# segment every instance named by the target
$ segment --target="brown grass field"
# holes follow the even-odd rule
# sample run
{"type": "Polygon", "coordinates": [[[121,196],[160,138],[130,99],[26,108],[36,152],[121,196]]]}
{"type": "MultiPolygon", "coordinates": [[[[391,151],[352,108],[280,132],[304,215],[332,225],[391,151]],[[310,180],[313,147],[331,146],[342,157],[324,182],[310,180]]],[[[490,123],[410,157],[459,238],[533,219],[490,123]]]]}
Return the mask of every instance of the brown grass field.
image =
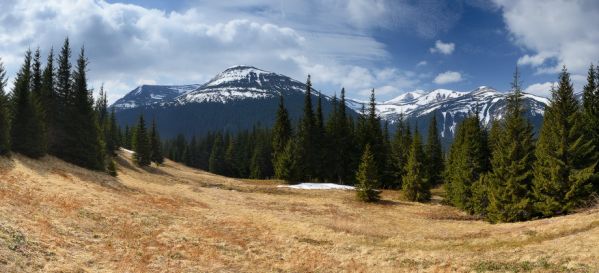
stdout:
{"type": "Polygon", "coordinates": [[[122,153],[117,160],[119,174],[117,178],[79,168],[52,157],[35,161],[15,154],[11,159],[0,158],[0,272],[575,272],[599,272],[599,207],[589,208],[573,215],[513,224],[490,224],[439,203],[441,190],[430,205],[401,201],[401,192],[383,191],[383,201],[374,205],[357,202],[352,191],[330,190],[299,190],[276,188],[278,182],[231,179],[192,169],[169,161],[163,166],[140,169],[131,162],[129,153],[122,153]]]}

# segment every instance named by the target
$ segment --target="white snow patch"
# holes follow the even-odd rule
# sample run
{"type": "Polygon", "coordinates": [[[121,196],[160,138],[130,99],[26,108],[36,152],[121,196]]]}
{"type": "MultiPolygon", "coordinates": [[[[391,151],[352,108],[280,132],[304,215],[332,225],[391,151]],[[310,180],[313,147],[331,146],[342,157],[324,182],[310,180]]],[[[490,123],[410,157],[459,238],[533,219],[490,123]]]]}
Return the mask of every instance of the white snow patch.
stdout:
{"type": "Polygon", "coordinates": [[[291,185],[279,185],[276,187],[283,188],[301,189],[308,190],[330,190],[334,189],[345,190],[353,190],[356,188],[352,186],[350,186],[331,183],[299,183],[301,184],[291,185]]]}
{"type": "Polygon", "coordinates": [[[133,154],[134,152],[134,151],[126,149],[121,147],[120,149],[125,152],[128,153],[133,154]]]}

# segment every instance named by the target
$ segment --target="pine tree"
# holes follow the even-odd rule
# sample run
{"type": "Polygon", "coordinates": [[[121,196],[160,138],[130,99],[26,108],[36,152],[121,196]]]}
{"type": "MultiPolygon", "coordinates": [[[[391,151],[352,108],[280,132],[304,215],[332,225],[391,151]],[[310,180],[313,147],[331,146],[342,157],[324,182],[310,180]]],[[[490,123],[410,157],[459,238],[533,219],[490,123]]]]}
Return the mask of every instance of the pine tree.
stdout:
{"type": "Polygon", "coordinates": [[[326,166],[324,161],[326,157],[326,138],[324,126],[324,118],[322,110],[322,95],[323,94],[319,93],[316,110],[315,117],[315,125],[314,130],[313,145],[316,153],[313,155],[314,161],[313,168],[314,174],[314,178],[319,181],[324,181],[325,179],[326,166]]]}
{"type": "Polygon", "coordinates": [[[63,159],[70,162],[83,167],[96,170],[105,170],[105,153],[99,124],[93,106],[94,102],[91,94],[91,90],[87,88],[87,68],[88,62],[86,57],[84,48],[81,48],[76,67],[72,75],[72,89],[69,94],[70,99],[67,99],[66,110],[68,118],[64,127],[69,136],[64,139],[68,142],[61,152],[63,159]]]}
{"type": "Polygon", "coordinates": [[[47,115],[52,117],[51,122],[51,134],[50,152],[62,158],[67,158],[69,155],[65,152],[71,144],[70,131],[69,125],[71,124],[73,100],[72,95],[72,84],[71,65],[70,61],[71,55],[70,43],[68,38],[66,38],[58,58],[58,65],[56,73],[53,106],[54,114],[52,115],[47,115]]]}
{"type": "Polygon", "coordinates": [[[0,156],[8,155],[11,149],[10,144],[10,113],[9,108],[10,108],[7,95],[5,92],[6,83],[7,83],[6,75],[6,71],[3,64],[2,60],[0,58],[0,156]]]}
{"type": "Polygon", "coordinates": [[[422,148],[421,137],[416,129],[411,145],[406,167],[405,168],[405,174],[402,180],[402,188],[405,196],[408,200],[413,201],[422,202],[430,200],[431,196],[430,187],[426,177],[426,173],[425,156],[422,148]]]}
{"type": "Polygon", "coordinates": [[[293,162],[294,141],[288,141],[286,145],[285,150],[277,157],[277,161],[274,163],[275,177],[288,182],[293,180],[293,175],[294,173],[293,168],[294,160],[293,162]]]}
{"type": "MultiPolygon", "coordinates": [[[[583,113],[588,136],[593,140],[593,144],[595,147],[595,154],[599,153],[599,81],[599,73],[596,66],[591,65],[588,72],[587,83],[583,89],[583,113]]],[[[594,190],[599,193],[599,164],[595,169],[595,174],[593,178],[594,190]]]]}
{"type": "Polygon", "coordinates": [[[221,174],[225,171],[224,160],[224,148],[223,139],[222,134],[218,133],[215,138],[212,147],[209,159],[209,171],[216,174],[221,174]]]}
{"type": "Polygon", "coordinates": [[[267,175],[267,168],[266,163],[268,159],[265,156],[264,146],[261,141],[258,141],[255,146],[253,151],[252,156],[250,163],[250,178],[259,179],[265,178],[267,175]]]}
{"type": "Polygon", "coordinates": [[[492,156],[492,171],[488,177],[489,189],[489,196],[488,219],[494,222],[510,222],[530,219],[532,215],[532,205],[531,194],[533,175],[532,169],[534,161],[534,134],[532,126],[525,116],[523,106],[519,72],[516,68],[512,85],[512,93],[508,96],[505,115],[498,128],[499,134],[494,136],[495,146],[492,156]]]}
{"type": "Polygon", "coordinates": [[[33,57],[31,70],[32,68],[31,81],[31,90],[33,97],[41,102],[42,92],[42,80],[41,59],[41,55],[39,47],[35,52],[33,57]]]}
{"type": "Polygon", "coordinates": [[[542,216],[549,216],[566,213],[580,205],[591,194],[591,186],[590,179],[597,163],[597,158],[592,141],[585,131],[581,108],[574,96],[569,74],[564,66],[559,78],[558,88],[552,90],[552,98],[545,110],[545,116],[535,154],[537,159],[534,166],[534,179],[533,190],[536,198],[535,209],[542,216]]]}
{"type": "Polygon", "coordinates": [[[13,116],[11,128],[11,140],[12,150],[33,158],[38,158],[44,156],[46,152],[46,143],[42,118],[41,113],[41,107],[38,101],[30,91],[32,75],[31,70],[31,51],[27,50],[24,63],[17,75],[15,81],[12,98],[13,102],[13,116]]]}
{"type": "Polygon", "coordinates": [[[56,146],[58,141],[57,136],[57,131],[58,125],[56,116],[58,111],[56,106],[55,83],[55,79],[54,56],[53,49],[51,49],[48,55],[46,65],[42,73],[41,88],[41,93],[39,97],[40,102],[44,111],[43,116],[44,117],[47,140],[47,146],[49,151],[51,152],[55,151],[54,147],[56,146]]]}
{"type": "Polygon", "coordinates": [[[143,115],[140,115],[135,135],[136,143],[134,150],[135,154],[134,157],[137,164],[141,166],[149,166],[151,163],[152,147],[148,135],[145,122],[143,115]]]}
{"type": "Polygon", "coordinates": [[[426,166],[426,176],[429,183],[432,186],[440,185],[442,182],[442,175],[444,168],[444,164],[443,153],[441,145],[441,141],[438,135],[436,113],[433,113],[430,122],[428,132],[427,142],[426,147],[426,160],[425,158],[426,166]]]}
{"type": "Polygon", "coordinates": [[[457,207],[465,210],[470,213],[474,213],[474,205],[472,201],[472,184],[480,179],[480,176],[489,171],[488,137],[479,120],[478,113],[474,113],[468,117],[461,123],[458,126],[455,138],[450,150],[448,158],[446,177],[446,189],[448,201],[457,207]]]}
{"type": "Polygon", "coordinates": [[[314,178],[315,156],[318,151],[316,150],[314,145],[315,129],[315,119],[312,107],[312,88],[310,78],[310,76],[308,76],[305,95],[304,106],[304,114],[300,121],[295,148],[294,157],[294,180],[297,181],[314,178]]]}
{"type": "Polygon", "coordinates": [[[372,202],[380,200],[379,193],[377,189],[379,185],[378,176],[378,169],[375,162],[374,156],[372,152],[369,144],[367,144],[364,150],[358,170],[356,174],[356,181],[357,179],[356,189],[357,197],[361,200],[367,202],[372,202]]]}
{"type": "Polygon", "coordinates": [[[394,178],[395,182],[391,186],[391,188],[398,189],[402,187],[402,180],[405,173],[408,157],[410,149],[412,142],[412,138],[410,130],[409,125],[405,122],[403,114],[400,114],[397,124],[396,134],[392,143],[392,157],[393,163],[392,168],[394,172],[394,178]]]}
{"type": "Polygon", "coordinates": [[[335,180],[343,184],[353,184],[355,177],[354,173],[358,162],[353,158],[357,158],[356,153],[356,148],[353,131],[351,124],[352,123],[351,118],[347,114],[346,107],[345,91],[344,87],[341,91],[341,95],[337,115],[337,130],[336,137],[337,143],[334,150],[335,154],[335,160],[338,164],[336,171],[336,178],[335,180]]]}
{"type": "Polygon", "coordinates": [[[106,152],[114,156],[120,145],[120,139],[119,135],[120,130],[117,123],[115,111],[113,107],[110,114],[110,118],[108,120],[108,124],[105,129],[106,152]]]}
{"type": "Polygon", "coordinates": [[[151,133],[150,133],[151,155],[151,161],[159,165],[163,164],[164,160],[164,159],[162,151],[162,145],[159,134],[157,130],[156,120],[154,119],[152,123],[151,133]]]}
{"type": "MultiPolygon", "coordinates": [[[[280,165],[276,163],[279,161],[279,156],[285,153],[286,147],[292,136],[292,131],[291,124],[288,113],[285,107],[284,102],[283,96],[280,96],[279,108],[276,114],[275,124],[273,128],[272,147],[273,153],[272,158],[275,169],[275,177],[279,179],[283,179],[283,177],[279,177],[277,174],[282,174],[286,172],[276,170],[280,165]]],[[[231,158],[232,156],[232,150],[231,152],[231,158]]]]}

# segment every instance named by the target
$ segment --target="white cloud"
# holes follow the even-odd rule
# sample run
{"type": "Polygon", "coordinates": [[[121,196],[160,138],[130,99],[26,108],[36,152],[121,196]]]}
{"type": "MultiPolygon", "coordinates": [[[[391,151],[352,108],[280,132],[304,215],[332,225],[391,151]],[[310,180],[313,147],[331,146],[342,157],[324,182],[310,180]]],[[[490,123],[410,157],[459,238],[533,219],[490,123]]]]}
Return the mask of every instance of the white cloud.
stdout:
{"type": "Polygon", "coordinates": [[[418,66],[425,66],[429,63],[428,62],[423,60],[423,61],[418,62],[417,65],[418,66]]]}
{"type": "Polygon", "coordinates": [[[519,59],[518,63],[531,66],[536,68],[537,73],[547,73],[552,74],[559,71],[563,63],[575,75],[584,75],[590,63],[599,61],[599,32],[594,26],[599,25],[599,2],[595,0],[583,0],[575,1],[561,0],[527,1],[492,0],[502,10],[505,23],[515,43],[534,53],[525,55],[519,59]]]}
{"type": "Polygon", "coordinates": [[[536,83],[531,85],[526,88],[525,88],[524,92],[535,95],[543,97],[550,98],[551,96],[551,88],[557,83],[553,82],[546,82],[544,83],[536,83]]]}
{"type": "MultiPolygon", "coordinates": [[[[175,84],[203,83],[227,67],[239,64],[248,64],[303,80],[308,73],[313,74],[315,86],[331,93],[345,86],[350,94],[368,88],[391,86],[398,88],[411,88],[421,79],[396,67],[381,64],[390,56],[385,46],[359,30],[376,27],[385,27],[394,22],[388,5],[395,5],[393,1],[377,1],[368,10],[362,6],[369,1],[324,1],[329,8],[317,9],[337,12],[332,14],[316,12],[314,22],[324,22],[327,32],[312,28],[319,25],[311,21],[307,23],[304,15],[314,10],[304,2],[280,3],[282,9],[276,12],[272,2],[256,1],[203,2],[201,9],[190,8],[177,12],[167,12],[129,4],[109,3],[102,0],[53,0],[45,1],[3,0],[0,16],[0,53],[11,77],[15,73],[27,48],[41,46],[44,54],[51,45],[57,51],[67,35],[71,40],[75,54],[83,43],[90,61],[89,74],[91,86],[98,88],[103,82],[111,100],[120,97],[140,83],[175,84]],[[269,4],[268,12],[258,15],[240,11],[246,7],[269,4]],[[343,17],[345,10],[352,10],[349,28],[343,17]],[[341,6],[341,12],[330,7],[341,6]],[[384,18],[378,18],[380,12],[385,12],[384,18]]],[[[413,10],[401,20],[417,17],[418,12],[413,10]]]]}
{"type": "Polygon", "coordinates": [[[455,49],[455,44],[453,43],[445,43],[440,40],[437,40],[435,43],[435,47],[429,49],[431,53],[438,53],[446,55],[448,55],[452,54],[455,49]]]}
{"type": "Polygon", "coordinates": [[[434,83],[439,84],[445,84],[458,82],[462,81],[462,77],[460,73],[459,72],[451,71],[447,71],[437,75],[434,80],[434,83]]]}

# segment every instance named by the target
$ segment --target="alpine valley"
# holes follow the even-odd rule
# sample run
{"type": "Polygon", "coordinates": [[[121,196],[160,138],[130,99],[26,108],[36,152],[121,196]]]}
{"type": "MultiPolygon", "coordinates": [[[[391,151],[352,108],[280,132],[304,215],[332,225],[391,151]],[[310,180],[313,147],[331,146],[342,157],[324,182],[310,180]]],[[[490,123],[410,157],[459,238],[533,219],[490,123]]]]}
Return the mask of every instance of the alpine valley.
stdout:
{"type": "MultiPolygon", "coordinates": [[[[238,130],[249,129],[257,125],[270,127],[273,123],[280,96],[283,96],[287,108],[292,119],[296,121],[301,116],[306,87],[305,83],[287,76],[263,70],[250,66],[236,66],[227,69],[204,84],[195,84],[175,86],[143,85],[136,88],[112,105],[116,112],[118,121],[122,126],[134,124],[141,113],[150,118],[155,118],[160,127],[160,133],[165,138],[171,138],[180,133],[187,135],[200,134],[218,130],[234,132],[238,130]]],[[[427,92],[421,90],[405,93],[393,99],[377,103],[376,107],[381,119],[390,123],[390,131],[394,128],[393,123],[402,115],[409,123],[417,126],[425,135],[428,123],[433,114],[437,116],[439,133],[445,146],[453,139],[457,124],[471,113],[478,112],[483,123],[487,125],[494,119],[500,119],[503,114],[507,93],[498,91],[490,87],[482,86],[467,92],[439,89],[427,92]]],[[[524,105],[526,114],[536,129],[541,125],[545,106],[549,103],[548,99],[528,94],[524,94],[524,105]]],[[[348,98],[346,102],[351,114],[356,117],[364,104],[368,108],[368,102],[348,98]]],[[[326,115],[333,109],[333,98],[322,94],[322,112],[326,115]]],[[[313,105],[315,106],[320,92],[313,88],[313,105]]]]}

